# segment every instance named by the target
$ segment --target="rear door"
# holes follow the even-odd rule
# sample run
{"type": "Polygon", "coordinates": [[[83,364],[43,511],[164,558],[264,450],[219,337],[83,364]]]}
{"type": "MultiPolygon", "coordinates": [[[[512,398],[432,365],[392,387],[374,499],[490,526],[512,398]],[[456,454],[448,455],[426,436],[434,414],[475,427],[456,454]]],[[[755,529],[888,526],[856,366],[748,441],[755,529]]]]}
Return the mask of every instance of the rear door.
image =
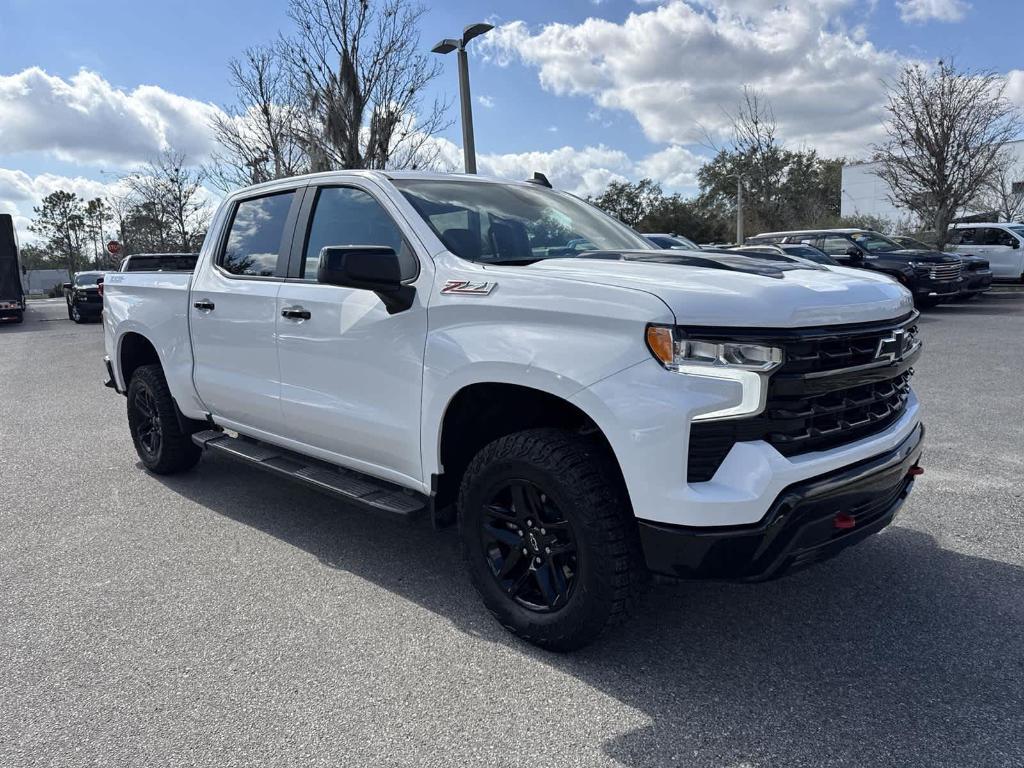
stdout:
{"type": "Polygon", "coordinates": [[[280,371],[276,344],[277,296],[285,278],[289,248],[304,189],[286,188],[235,201],[228,215],[227,224],[209,262],[204,263],[191,286],[189,314],[194,361],[193,377],[197,392],[217,422],[241,432],[279,434],[282,430],[280,399],[280,371]]]}
{"type": "Polygon", "coordinates": [[[289,280],[280,291],[277,302],[278,344],[282,382],[281,396],[283,419],[301,440],[325,458],[399,483],[422,482],[420,451],[420,413],[427,320],[426,308],[433,272],[428,258],[421,264],[413,248],[414,236],[395,206],[371,182],[353,180],[343,184],[308,188],[301,234],[297,234],[289,280]],[[390,315],[378,296],[370,291],[317,283],[318,256],[322,247],[339,245],[371,245],[392,247],[404,260],[403,275],[418,289],[412,308],[390,315]]]}

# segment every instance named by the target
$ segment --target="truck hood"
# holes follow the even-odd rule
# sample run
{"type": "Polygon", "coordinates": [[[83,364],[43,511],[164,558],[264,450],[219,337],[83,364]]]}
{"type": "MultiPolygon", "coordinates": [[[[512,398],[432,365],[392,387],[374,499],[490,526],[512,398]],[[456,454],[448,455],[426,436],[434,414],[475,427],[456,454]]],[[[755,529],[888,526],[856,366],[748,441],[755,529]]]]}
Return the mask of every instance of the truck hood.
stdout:
{"type": "Polygon", "coordinates": [[[780,328],[871,322],[904,316],[914,308],[911,294],[891,278],[862,270],[839,267],[822,268],[778,264],[741,256],[691,252],[634,251],[609,253],[597,252],[578,258],[552,259],[537,262],[524,269],[571,279],[646,291],[661,298],[672,310],[680,324],[691,325],[780,328]]]}

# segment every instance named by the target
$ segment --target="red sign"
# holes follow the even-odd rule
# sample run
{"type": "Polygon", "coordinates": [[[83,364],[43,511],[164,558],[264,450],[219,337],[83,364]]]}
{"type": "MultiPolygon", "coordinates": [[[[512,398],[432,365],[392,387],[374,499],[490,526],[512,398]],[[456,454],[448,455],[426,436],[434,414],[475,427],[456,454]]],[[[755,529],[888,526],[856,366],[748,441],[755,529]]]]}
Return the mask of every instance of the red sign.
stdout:
{"type": "Polygon", "coordinates": [[[107,248],[108,252],[112,255],[116,255],[120,252],[122,247],[120,243],[116,240],[112,240],[107,243],[107,248]]]}

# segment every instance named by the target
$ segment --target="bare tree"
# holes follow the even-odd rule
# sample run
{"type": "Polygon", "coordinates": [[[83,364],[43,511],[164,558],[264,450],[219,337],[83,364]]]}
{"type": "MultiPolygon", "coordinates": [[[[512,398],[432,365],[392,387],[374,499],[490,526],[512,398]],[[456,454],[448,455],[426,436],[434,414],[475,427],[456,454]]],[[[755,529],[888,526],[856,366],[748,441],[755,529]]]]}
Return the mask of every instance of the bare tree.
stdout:
{"type": "Polygon", "coordinates": [[[290,0],[288,13],[296,26],[295,36],[282,38],[278,47],[291,77],[291,84],[310,111],[309,120],[298,121],[297,136],[306,151],[313,171],[347,168],[423,167],[436,163],[439,151],[432,138],[447,125],[445,103],[425,103],[425,87],[440,74],[440,64],[431,60],[422,51],[417,30],[424,8],[407,0],[290,0]]]}
{"type": "Polygon", "coordinates": [[[122,254],[127,255],[132,253],[133,240],[131,228],[129,223],[137,206],[138,202],[134,195],[129,190],[108,195],[106,199],[106,203],[116,230],[116,234],[122,247],[122,254]]]}
{"type": "Polygon", "coordinates": [[[1000,219],[1009,222],[1018,220],[1024,213],[1024,165],[1018,162],[1015,153],[1005,148],[1000,154],[996,168],[976,201],[977,207],[997,213],[1000,219]]]}
{"type": "Polygon", "coordinates": [[[1021,132],[1022,125],[1019,110],[1005,97],[1006,79],[992,72],[970,72],[957,70],[953,64],[941,61],[933,71],[919,65],[908,65],[894,82],[888,83],[887,120],[885,126],[889,140],[874,148],[880,167],[876,174],[888,185],[892,202],[919,213],[935,227],[939,251],[946,246],[949,225],[959,212],[978,198],[997,170],[1002,146],[1021,132]]]}
{"type": "Polygon", "coordinates": [[[220,150],[214,152],[210,176],[212,182],[226,191],[239,187],[303,173],[308,168],[308,158],[297,140],[299,111],[290,78],[281,65],[281,58],[273,48],[259,46],[246,49],[242,58],[229,61],[230,78],[239,102],[214,118],[212,126],[220,150]]]}
{"type": "Polygon", "coordinates": [[[206,171],[188,166],[186,157],[181,153],[171,150],[165,150],[154,160],[141,169],[129,175],[125,180],[128,187],[139,199],[140,204],[158,224],[159,246],[163,251],[178,250],[189,251],[194,249],[198,236],[207,229],[211,213],[202,193],[202,184],[206,176],[206,171]]]}

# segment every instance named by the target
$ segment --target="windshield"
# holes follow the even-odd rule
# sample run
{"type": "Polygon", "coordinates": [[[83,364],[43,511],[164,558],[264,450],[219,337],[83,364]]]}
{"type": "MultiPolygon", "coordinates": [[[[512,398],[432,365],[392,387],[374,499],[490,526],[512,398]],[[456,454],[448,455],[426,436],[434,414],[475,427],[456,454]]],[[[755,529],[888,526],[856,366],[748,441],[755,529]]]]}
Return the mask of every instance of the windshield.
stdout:
{"type": "Polygon", "coordinates": [[[887,252],[901,249],[902,247],[893,241],[875,232],[862,232],[850,234],[850,237],[859,247],[871,253],[882,252],[887,252]]]}
{"type": "Polygon", "coordinates": [[[1006,228],[1020,237],[1024,237],[1024,226],[1009,226],[1006,228]]]}
{"type": "Polygon", "coordinates": [[[566,257],[593,250],[652,250],[651,244],[628,228],[590,205],[570,196],[541,187],[495,183],[452,180],[400,179],[393,182],[451,252],[464,259],[486,263],[528,263],[542,259],[566,257]]]}
{"type": "Polygon", "coordinates": [[[75,280],[75,285],[80,286],[85,286],[96,285],[102,276],[100,273],[88,274],[76,275],[75,280]]]}
{"type": "Polygon", "coordinates": [[[646,237],[659,247],[665,249],[679,249],[699,251],[701,248],[697,244],[681,235],[647,235],[646,237]]]}
{"type": "Polygon", "coordinates": [[[820,264],[836,265],[839,263],[825,253],[812,246],[806,245],[787,245],[780,246],[787,254],[813,261],[820,264]]]}

